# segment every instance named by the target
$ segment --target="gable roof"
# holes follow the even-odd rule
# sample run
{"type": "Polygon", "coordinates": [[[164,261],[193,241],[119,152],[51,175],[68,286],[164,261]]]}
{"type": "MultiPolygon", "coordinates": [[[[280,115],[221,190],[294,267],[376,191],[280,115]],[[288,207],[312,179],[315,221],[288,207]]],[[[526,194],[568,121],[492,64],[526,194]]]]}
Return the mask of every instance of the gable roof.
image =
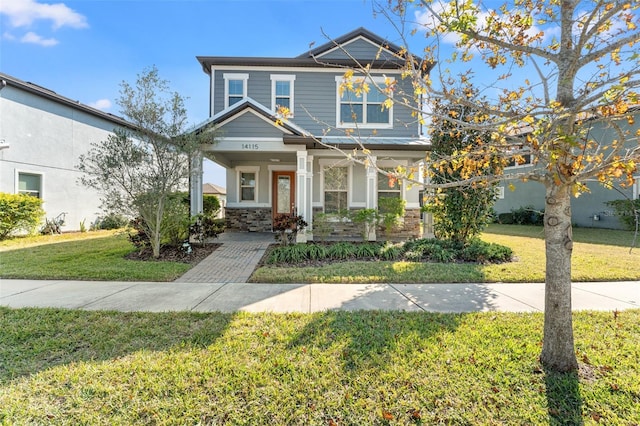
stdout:
{"type": "Polygon", "coordinates": [[[341,36],[298,56],[297,58],[309,58],[320,57],[329,52],[352,41],[360,38],[364,38],[374,44],[382,47],[388,51],[396,54],[403,50],[398,46],[386,40],[363,27],[361,27],[341,36]]]}
{"type": "Polygon", "coordinates": [[[205,194],[222,195],[226,195],[226,188],[220,186],[215,184],[209,183],[204,183],[203,186],[203,193],[205,194]]]}
{"type": "Polygon", "coordinates": [[[89,114],[94,116],[111,122],[117,125],[132,129],[136,128],[133,124],[128,122],[122,118],[112,114],[102,111],[66,97],[60,95],[53,91],[33,83],[23,81],[4,73],[0,73],[0,91],[5,86],[14,87],[53,101],[66,106],[89,114]]]}
{"type": "MultiPolygon", "coordinates": [[[[405,60],[396,55],[402,51],[401,47],[387,41],[383,38],[364,28],[359,28],[294,58],[272,57],[241,57],[219,56],[196,56],[206,74],[210,74],[213,66],[227,66],[267,67],[269,66],[286,68],[291,67],[327,68],[344,67],[359,67],[369,63],[373,69],[399,69],[405,65],[405,60]],[[323,58],[319,60],[322,56],[354,41],[362,39],[382,47],[388,54],[380,58],[323,58]]],[[[434,65],[429,63],[427,67],[420,67],[425,73],[429,72],[434,65]]],[[[415,55],[411,55],[415,64],[421,64],[421,59],[415,55]]]]}
{"type": "Polygon", "coordinates": [[[248,111],[252,112],[271,124],[275,127],[283,131],[283,133],[298,136],[309,136],[310,133],[288,120],[279,118],[270,110],[254,100],[250,98],[244,98],[234,104],[194,127],[191,131],[200,132],[210,125],[219,125],[232,120],[248,111]]]}

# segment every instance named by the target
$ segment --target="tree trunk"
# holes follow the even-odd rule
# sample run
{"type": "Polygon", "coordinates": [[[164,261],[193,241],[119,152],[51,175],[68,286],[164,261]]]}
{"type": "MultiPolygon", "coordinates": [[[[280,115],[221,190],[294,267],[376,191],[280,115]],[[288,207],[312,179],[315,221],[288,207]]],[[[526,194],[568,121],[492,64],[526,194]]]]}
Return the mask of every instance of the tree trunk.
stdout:
{"type": "Polygon", "coordinates": [[[571,194],[569,185],[547,182],[546,187],[546,200],[544,220],[546,256],[546,274],[543,346],[541,360],[546,367],[555,371],[572,371],[577,369],[577,361],[575,353],[572,320],[571,285],[572,232],[571,221],[571,194]]]}

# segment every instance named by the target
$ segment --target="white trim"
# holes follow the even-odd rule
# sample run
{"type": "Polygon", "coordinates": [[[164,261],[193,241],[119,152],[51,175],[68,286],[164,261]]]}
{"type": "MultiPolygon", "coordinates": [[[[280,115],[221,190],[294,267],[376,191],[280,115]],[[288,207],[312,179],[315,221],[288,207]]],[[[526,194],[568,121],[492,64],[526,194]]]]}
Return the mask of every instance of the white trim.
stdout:
{"type": "Polygon", "coordinates": [[[635,175],[634,177],[633,175],[634,181],[634,182],[632,186],[632,196],[634,200],[640,198],[640,175],[635,175]]]}
{"type": "Polygon", "coordinates": [[[259,195],[259,178],[260,166],[239,166],[235,168],[236,172],[237,202],[239,205],[243,206],[252,205],[250,206],[258,205],[259,195]],[[254,200],[242,200],[241,173],[255,173],[254,200]]]}
{"type": "MultiPolygon", "coordinates": [[[[275,66],[255,66],[233,65],[218,65],[210,67],[212,70],[225,71],[225,70],[232,71],[252,71],[281,72],[285,70],[288,72],[305,73],[328,73],[345,72],[345,67],[297,67],[275,66]]],[[[376,70],[372,69],[367,72],[372,75],[377,74],[386,75],[393,74],[400,76],[403,70],[389,69],[376,70]]]]}
{"type": "Polygon", "coordinates": [[[242,99],[246,98],[248,95],[248,85],[249,73],[223,73],[224,85],[224,107],[225,109],[229,108],[229,80],[243,80],[243,90],[242,99]]]}
{"type": "Polygon", "coordinates": [[[277,113],[276,106],[276,82],[281,81],[290,82],[290,92],[289,97],[290,107],[289,105],[290,116],[285,118],[293,118],[294,114],[294,104],[295,106],[294,97],[294,89],[296,76],[291,74],[270,74],[271,84],[271,108],[274,113],[277,113]]]}
{"type": "MultiPolygon", "coordinates": [[[[363,91],[362,96],[363,122],[359,123],[341,122],[341,106],[340,85],[344,82],[344,78],[341,74],[340,76],[335,76],[336,86],[336,127],[341,128],[356,129],[354,128],[365,129],[393,129],[393,113],[394,107],[388,108],[389,120],[387,123],[367,123],[367,93],[363,91]]],[[[379,86],[384,85],[387,79],[386,76],[363,76],[357,78],[368,80],[369,84],[374,83],[379,86]]],[[[375,86],[369,90],[378,90],[375,86]]]]}
{"type": "Polygon", "coordinates": [[[319,55],[314,56],[317,58],[321,58],[324,56],[337,50],[347,50],[345,47],[352,43],[359,40],[363,40],[367,42],[376,48],[376,50],[380,50],[388,53],[394,57],[398,56],[392,51],[383,47],[383,46],[373,41],[362,35],[360,35],[342,44],[336,46],[326,51],[319,55]]]}
{"type": "Polygon", "coordinates": [[[39,176],[40,178],[40,185],[39,198],[44,201],[44,197],[45,177],[44,172],[36,171],[21,169],[14,169],[14,194],[20,194],[19,183],[19,175],[21,174],[39,176]]]}

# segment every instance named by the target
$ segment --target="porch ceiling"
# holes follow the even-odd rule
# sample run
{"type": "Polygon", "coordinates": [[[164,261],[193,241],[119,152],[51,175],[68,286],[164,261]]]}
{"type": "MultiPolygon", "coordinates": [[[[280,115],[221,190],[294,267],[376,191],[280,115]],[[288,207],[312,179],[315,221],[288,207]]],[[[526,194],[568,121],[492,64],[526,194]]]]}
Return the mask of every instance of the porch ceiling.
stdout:
{"type": "Polygon", "coordinates": [[[253,151],[204,151],[204,156],[210,160],[226,168],[231,168],[240,165],[245,165],[248,163],[268,162],[275,165],[280,164],[296,164],[296,152],[285,152],[253,151]]]}

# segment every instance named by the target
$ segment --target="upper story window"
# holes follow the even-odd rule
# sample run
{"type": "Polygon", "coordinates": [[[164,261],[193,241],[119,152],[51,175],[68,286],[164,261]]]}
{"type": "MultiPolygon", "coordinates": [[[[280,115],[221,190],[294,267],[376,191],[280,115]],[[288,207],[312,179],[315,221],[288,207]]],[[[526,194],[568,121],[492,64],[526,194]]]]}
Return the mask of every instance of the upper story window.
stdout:
{"type": "Polygon", "coordinates": [[[247,97],[247,86],[249,75],[247,74],[238,74],[226,73],[223,74],[225,89],[225,109],[234,104],[247,97]]]}
{"type": "Polygon", "coordinates": [[[26,173],[18,172],[18,194],[25,194],[40,198],[42,194],[42,175],[38,174],[26,173]]]}
{"type": "Polygon", "coordinates": [[[280,75],[272,74],[271,77],[272,111],[277,112],[281,107],[289,109],[289,116],[292,116],[294,111],[294,89],[295,75],[280,75]]]}
{"type": "Polygon", "coordinates": [[[387,98],[387,95],[374,86],[377,85],[383,90],[386,86],[384,77],[370,77],[375,84],[369,83],[369,92],[363,90],[359,95],[352,91],[344,90],[341,92],[340,87],[343,82],[343,76],[336,76],[337,110],[337,126],[340,128],[372,128],[379,129],[392,128],[393,112],[393,107],[390,108],[384,107],[384,103],[387,98]]]}

